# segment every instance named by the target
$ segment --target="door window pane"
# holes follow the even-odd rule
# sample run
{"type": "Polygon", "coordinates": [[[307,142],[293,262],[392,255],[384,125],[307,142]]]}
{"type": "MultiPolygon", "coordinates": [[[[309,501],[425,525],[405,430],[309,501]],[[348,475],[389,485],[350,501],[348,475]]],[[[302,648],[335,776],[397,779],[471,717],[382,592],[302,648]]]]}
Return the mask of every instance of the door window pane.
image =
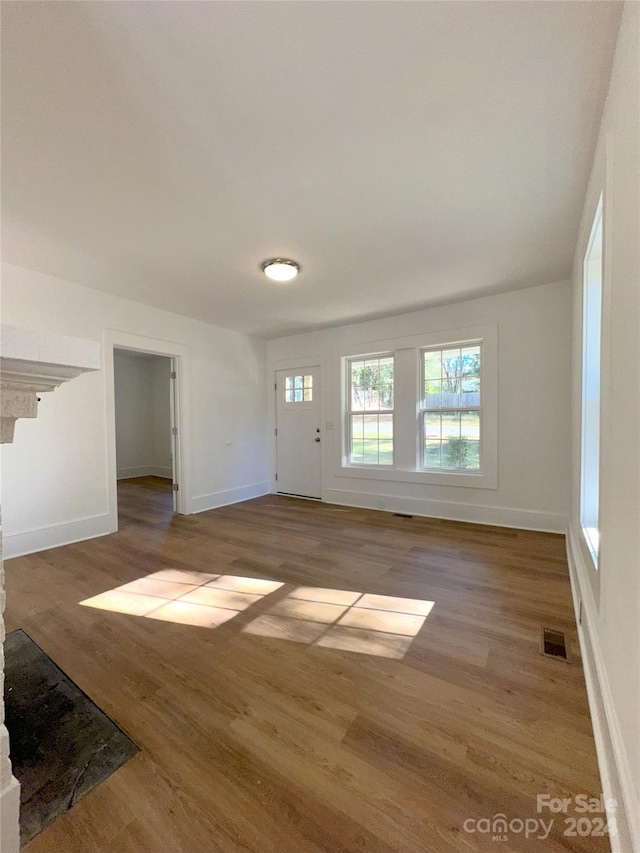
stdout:
{"type": "Polygon", "coordinates": [[[284,390],[285,402],[289,403],[306,402],[312,402],[313,398],[313,379],[312,375],[297,375],[285,377],[284,390]]]}

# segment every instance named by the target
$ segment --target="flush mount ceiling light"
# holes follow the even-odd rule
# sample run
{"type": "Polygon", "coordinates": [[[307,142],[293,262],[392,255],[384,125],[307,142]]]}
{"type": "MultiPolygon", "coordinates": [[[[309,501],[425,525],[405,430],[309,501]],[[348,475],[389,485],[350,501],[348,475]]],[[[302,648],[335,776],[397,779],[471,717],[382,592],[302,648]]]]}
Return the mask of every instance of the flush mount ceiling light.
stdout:
{"type": "Polygon", "coordinates": [[[294,279],[300,271],[300,265],[293,260],[281,258],[273,258],[263,262],[261,267],[266,276],[275,281],[282,282],[286,282],[294,279]]]}

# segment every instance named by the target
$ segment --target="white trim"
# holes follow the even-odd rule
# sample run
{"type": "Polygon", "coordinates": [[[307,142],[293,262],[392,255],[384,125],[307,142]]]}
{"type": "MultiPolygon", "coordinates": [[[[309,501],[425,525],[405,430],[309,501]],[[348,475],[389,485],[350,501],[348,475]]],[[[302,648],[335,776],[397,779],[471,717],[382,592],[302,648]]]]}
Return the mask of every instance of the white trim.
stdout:
{"type": "Polygon", "coordinates": [[[110,534],[117,531],[108,512],[60,523],[50,524],[35,528],[3,535],[3,556],[5,560],[110,534]]]}
{"type": "Polygon", "coordinates": [[[327,489],[326,494],[326,502],[334,504],[409,514],[420,516],[471,523],[563,534],[565,533],[567,520],[566,515],[500,506],[477,504],[467,504],[456,501],[448,501],[423,498],[414,498],[376,493],[372,494],[333,489],[327,489]]]}
{"type": "Polygon", "coordinates": [[[150,465],[151,466],[140,466],[128,468],[117,468],[117,480],[149,476],[154,476],[172,480],[173,474],[171,467],[162,467],[150,465]]]}
{"type": "Polygon", "coordinates": [[[618,827],[618,835],[610,838],[612,853],[640,853],[640,819],[635,801],[633,777],[625,749],[620,726],[602,654],[596,634],[591,632],[590,626],[596,623],[598,616],[594,604],[587,572],[592,571],[583,557],[583,551],[576,539],[575,531],[570,525],[567,535],[567,555],[577,626],[597,755],[604,795],[606,799],[615,799],[621,807],[611,818],[615,817],[618,827]],[[578,620],[582,604],[582,623],[578,620]]]}
{"type": "Polygon", "coordinates": [[[260,497],[270,493],[270,483],[266,481],[259,483],[251,484],[227,490],[220,491],[209,494],[193,497],[191,503],[191,513],[197,513],[202,512],[260,497]]]}
{"type": "Polygon", "coordinates": [[[104,328],[103,332],[105,399],[105,414],[107,437],[106,451],[109,513],[113,530],[118,530],[117,503],[117,479],[114,368],[113,352],[114,348],[138,351],[173,358],[177,377],[176,411],[175,416],[178,430],[174,463],[176,480],[178,484],[176,511],[184,515],[193,512],[191,497],[191,467],[190,368],[190,350],[188,346],[167,340],[152,338],[115,329],[104,328]]]}

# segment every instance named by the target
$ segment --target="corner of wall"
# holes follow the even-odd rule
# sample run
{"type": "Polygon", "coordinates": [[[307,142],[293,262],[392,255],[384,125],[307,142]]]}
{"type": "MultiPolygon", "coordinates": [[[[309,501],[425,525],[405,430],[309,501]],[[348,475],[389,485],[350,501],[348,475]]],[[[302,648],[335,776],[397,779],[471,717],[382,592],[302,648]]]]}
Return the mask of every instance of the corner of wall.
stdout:
{"type": "Polygon", "coordinates": [[[595,624],[597,616],[595,602],[588,576],[589,569],[582,556],[575,528],[570,523],[566,537],[568,562],[577,627],[597,756],[604,797],[616,801],[618,808],[607,814],[610,825],[615,821],[616,833],[610,836],[612,853],[640,853],[640,820],[635,810],[632,774],[624,747],[619,723],[601,651],[596,633],[590,630],[590,626],[595,624]]]}

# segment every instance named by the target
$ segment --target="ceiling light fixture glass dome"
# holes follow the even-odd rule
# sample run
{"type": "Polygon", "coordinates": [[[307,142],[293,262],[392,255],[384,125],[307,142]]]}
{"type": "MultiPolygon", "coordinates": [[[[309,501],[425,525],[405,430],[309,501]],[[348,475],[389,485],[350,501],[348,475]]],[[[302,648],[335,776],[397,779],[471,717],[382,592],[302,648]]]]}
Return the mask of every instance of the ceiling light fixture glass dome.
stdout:
{"type": "Polygon", "coordinates": [[[290,281],[296,277],[300,270],[300,265],[293,260],[281,258],[273,258],[263,262],[261,267],[266,276],[275,281],[280,282],[285,282],[290,281]]]}

